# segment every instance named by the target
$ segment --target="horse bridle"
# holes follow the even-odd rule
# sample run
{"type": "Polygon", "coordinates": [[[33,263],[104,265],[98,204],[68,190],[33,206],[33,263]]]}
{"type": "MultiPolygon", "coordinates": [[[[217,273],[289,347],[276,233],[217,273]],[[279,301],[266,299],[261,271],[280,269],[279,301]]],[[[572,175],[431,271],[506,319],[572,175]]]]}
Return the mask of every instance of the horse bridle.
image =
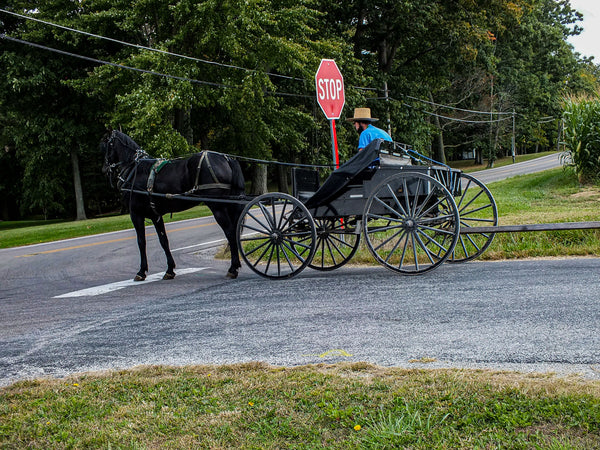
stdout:
{"type": "Polygon", "coordinates": [[[105,161],[106,173],[109,178],[112,187],[114,187],[113,181],[114,177],[114,171],[119,170],[116,176],[117,182],[117,188],[120,189],[125,182],[130,179],[134,171],[132,170],[134,166],[137,167],[137,165],[141,159],[148,158],[149,156],[142,148],[133,149],[127,142],[123,142],[113,131],[106,142],[105,161]],[[112,149],[115,140],[118,140],[122,145],[130,150],[134,150],[136,155],[129,161],[119,161],[111,163],[108,156],[112,149]]]}

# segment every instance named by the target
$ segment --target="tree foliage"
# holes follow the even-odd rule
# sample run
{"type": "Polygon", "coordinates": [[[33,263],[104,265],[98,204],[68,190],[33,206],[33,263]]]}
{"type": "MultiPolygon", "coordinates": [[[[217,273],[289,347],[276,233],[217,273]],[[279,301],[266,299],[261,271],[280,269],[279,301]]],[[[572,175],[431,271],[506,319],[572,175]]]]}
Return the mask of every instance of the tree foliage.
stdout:
{"type": "MultiPolygon", "coordinates": [[[[392,131],[392,136],[440,159],[459,157],[464,150],[476,149],[492,163],[496,155],[510,152],[512,123],[504,113],[515,111],[517,140],[521,152],[552,146],[558,137],[557,119],[560,115],[562,97],[570,93],[591,93],[598,89],[598,65],[574,52],[566,37],[578,33],[577,22],[581,17],[566,0],[370,0],[352,0],[340,4],[318,0],[181,0],[171,3],[158,0],[87,0],[80,2],[45,0],[32,9],[28,1],[8,0],[4,9],[15,14],[0,11],[0,32],[21,42],[1,39],[0,76],[0,193],[3,219],[30,214],[71,217],[76,210],[72,161],[79,162],[86,210],[93,215],[107,210],[114,199],[100,175],[97,145],[105,127],[121,127],[154,156],[175,157],[205,148],[255,158],[326,164],[330,159],[329,125],[315,103],[314,74],[321,58],[335,59],[345,77],[347,116],[356,106],[368,106],[392,131]],[[62,50],[59,54],[27,43],[62,50]]],[[[342,159],[349,157],[355,149],[357,137],[352,127],[341,119],[337,126],[342,159]]]]}

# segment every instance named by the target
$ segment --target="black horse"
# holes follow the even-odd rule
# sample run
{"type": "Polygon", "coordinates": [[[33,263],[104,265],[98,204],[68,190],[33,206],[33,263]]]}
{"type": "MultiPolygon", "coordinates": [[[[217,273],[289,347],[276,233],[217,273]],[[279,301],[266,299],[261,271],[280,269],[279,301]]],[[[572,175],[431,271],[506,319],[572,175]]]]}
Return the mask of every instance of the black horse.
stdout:
{"type": "MultiPolygon", "coordinates": [[[[131,220],[136,231],[141,260],[140,269],[133,280],[140,281],[145,280],[148,267],[146,252],[145,218],[151,218],[167,259],[167,269],[163,279],[172,279],[175,275],[175,263],[170,250],[164,223],[162,216],[167,213],[182,211],[197,205],[199,202],[177,198],[183,196],[190,198],[195,195],[203,198],[240,199],[244,196],[244,179],[239,162],[220,153],[204,151],[184,159],[160,160],[149,157],[130,137],[121,132],[114,130],[104,136],[101,143],[105,156],[103,171],[120,190],[124,204],[129,208],[131,220]]],[[[236,278],[241,267],[236,237],[237,223],[243,208],[243,204],[234,202],[204,201],[225,233],[231,252],[231,265],[226,276],[236,278]]]]}

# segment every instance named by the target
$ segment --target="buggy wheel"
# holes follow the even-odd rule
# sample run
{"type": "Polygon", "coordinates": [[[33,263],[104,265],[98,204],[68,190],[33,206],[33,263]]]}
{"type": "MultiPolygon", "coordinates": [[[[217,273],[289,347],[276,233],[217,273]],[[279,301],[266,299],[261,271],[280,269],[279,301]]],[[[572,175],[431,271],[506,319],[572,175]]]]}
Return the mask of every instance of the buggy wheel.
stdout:
{"type": "Polygon", "coordinates": [[[360,243],[360,232],[357,228],[357,218],[353,216],[344,218],[321,218],[315,219],[316,230],[317,232],[315,254],[309,267],[316,270],[327,271],[336,269],[347,263],[354,255],[360,243]]]}
{"type": "Polygon", "coordinates": [[[267,278],[276,279],[290,278],[298,274],[310,263],[315,251],[316,230],[313,219],[305,206],[299,201],[290,195],[279,193],[268,193],[257,197],[246,205],[238,223],[237,239],[241,255],[246,264],[256,273],[267,278]]]}
{"type": "Polygon", "coordinates": [[[394,174],[377,186],[367,201],[363,218],[363,231],[369,250],[377,261],[390,270],[408,275],[417,275],[433,270],[445,261],[452,252],[459,236],[459,219],[458,210],[451,194],[440,182],[424,174],[413,172],[394,174]]]}
{"type": "MultiPolygon", "coordinates": [[[[496,226],[498,223],[498,215],[496,203],[489,189],[481,182],[472,176],[464,173],[461,173],[461,195],[455,198],[460,218],[460,226],[463,231],[468,227],[491,226],[496,226]]],[[[450,263],[458,263],[468,261],[476,258],[484,252],[490,245],[495,235],[494,233],[470,233],[466,234],[461,234],[454,250],[447,261],[450,263]]]]}

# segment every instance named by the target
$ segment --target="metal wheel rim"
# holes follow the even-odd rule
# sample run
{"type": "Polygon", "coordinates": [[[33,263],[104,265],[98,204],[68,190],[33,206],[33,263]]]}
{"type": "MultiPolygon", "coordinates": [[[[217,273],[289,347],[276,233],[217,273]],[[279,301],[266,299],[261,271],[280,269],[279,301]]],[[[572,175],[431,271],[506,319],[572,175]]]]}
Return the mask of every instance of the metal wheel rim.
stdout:
{"type": "Polygon", "coordinates": [[[451,193],[436,179],[420,173],[409,172],[394,175],[385,180],[373,191],[366,205],[363,217],[363,231],[369,250],[376,260],[389,270],[408,275],[417,275],[433,270],[443,263],[451,254],[458,240],[460,228],[458,210],[451,193]],[[430,191],[420,196],[409,195],[409,190],[430,191]]]}
{"type": "Polygon", "coordinates": [[[246,205],[239,220],[237,238],[241,256],[247,266],[256,273],[264,277],[272,279],[284,279],[292,277],[298,274],[310,263],[315,251],[316,229],[312,218],[309,212],[303,204],[293,197],[287,194],[275,193],[262,194],[246,205]]]}
{"type": "Polygon", "coordinates": [[[315,252],[309,267],[316,270],[327,271],[336,269],[344,265],[352,259],[360,243],[360,233],[348,233],[343,230],[349,225],[350,218],[337,218],[333,219],[317,218],[315,222],[317,233],[315,252]]]}
{"type": "MultiPolygon", "coordinates": [[[[477,226],[496,226],[498,223],[498,215],[496,203],[489,189],[480,181],[469,174],[461,173],[461,196],[455,199],[459,212],[460,220],[460,226],[462,229],[477,226]]],[[[489,246],[492,243],[495,233],[470,233],[468,234],[461,234],[455,247],[447,262],[452,263],[460,263],[472,260],[480,256],[489,246]]]]}

